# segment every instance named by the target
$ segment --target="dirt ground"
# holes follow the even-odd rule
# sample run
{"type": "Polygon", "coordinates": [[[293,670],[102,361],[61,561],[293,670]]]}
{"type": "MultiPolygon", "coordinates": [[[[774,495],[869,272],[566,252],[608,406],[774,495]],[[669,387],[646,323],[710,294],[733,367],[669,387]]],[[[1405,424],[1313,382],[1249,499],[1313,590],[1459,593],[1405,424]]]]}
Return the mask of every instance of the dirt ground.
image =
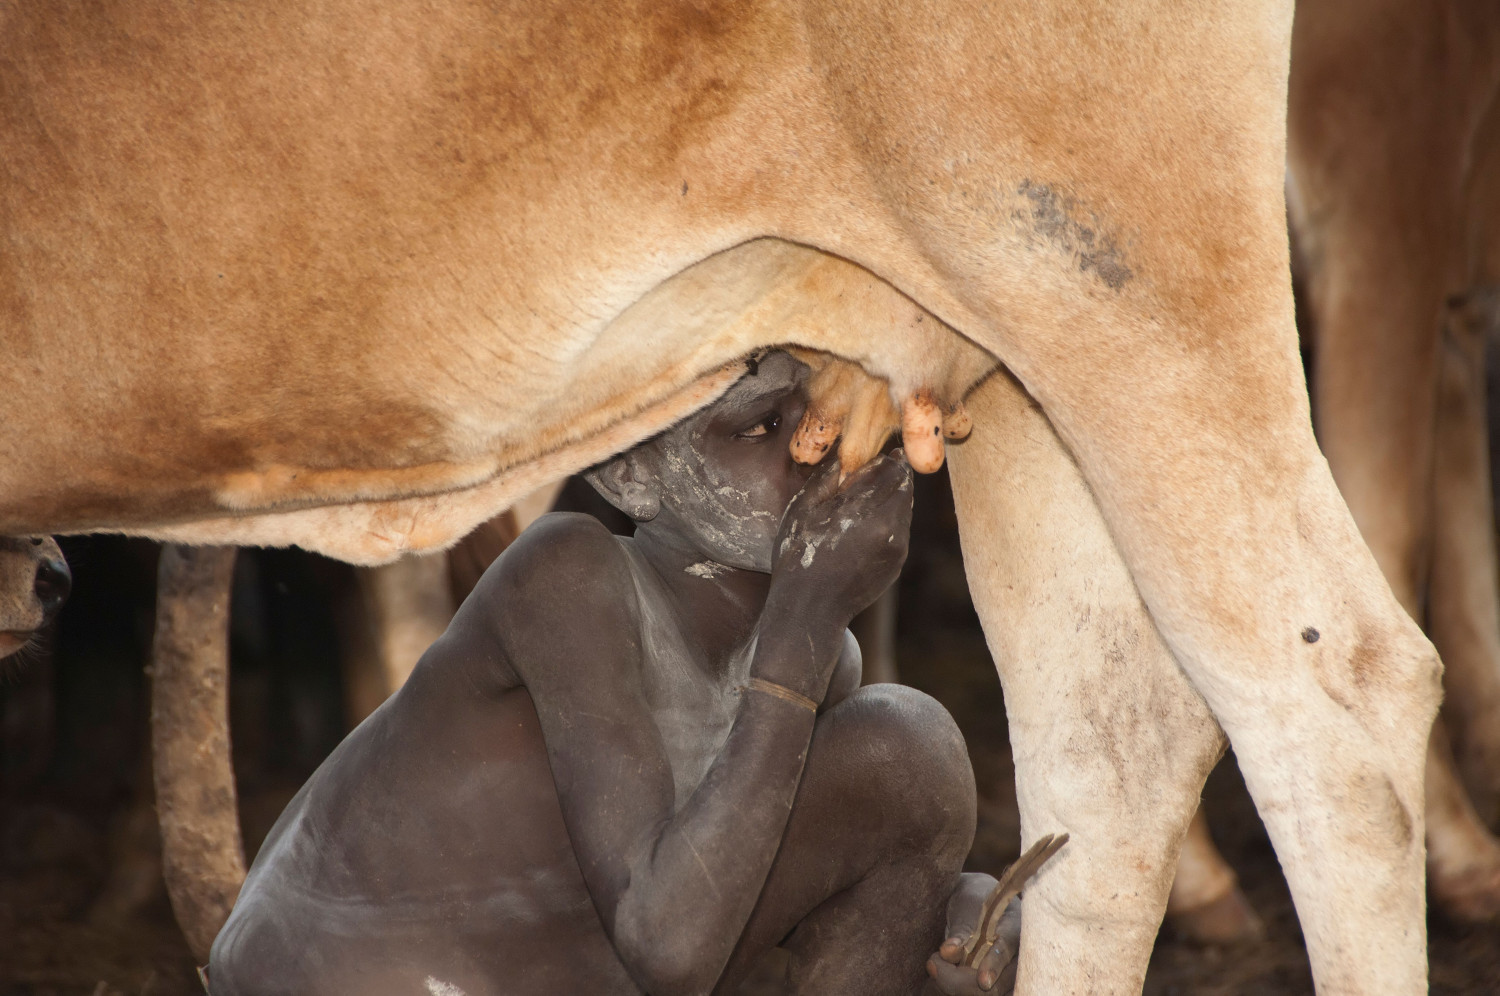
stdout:
{"type": "MultiPolygon", "coordinates": [[[[202,992],[160,883],[147,790],[144,650],[149,644],[154,549],[148,544],[96,538],[68,544],[78,586],[50,651],[0,677],[0,996],[182,996],[202,992]]],[[[287,799],[344,732],[337,617],[348,606],[349,569],[295,552],[243,556],[235,594],[232,710],[247,848],[253,850],[287,799]]],[[[965,731],[981,791],[980,820],[969,866],[997,873],[1018,852],[1018,827],[1011,760],[999,687],[968,599],[945,482],[941,477],[921,482],[912,553],[901,587],[899,658],[904,680],[942,700],[965,731]]],[[[1158,940],[1145,987],[1148,996],[1295,996],[1312,993],[1309,969],[1284,879],[1230,757],[1205,789],[1211,828],[1269,929],[1264,942],[1232,949],[1202,949],[1165,936],[1158,940]]],[[[1432,993],[1447,996],[1500,994],[1500,927],[1458,929],[1435,918],[1430,923],[1432,993]]],[[[746,996],[775,992],[775,985],[747,987],[746,996]]]]}

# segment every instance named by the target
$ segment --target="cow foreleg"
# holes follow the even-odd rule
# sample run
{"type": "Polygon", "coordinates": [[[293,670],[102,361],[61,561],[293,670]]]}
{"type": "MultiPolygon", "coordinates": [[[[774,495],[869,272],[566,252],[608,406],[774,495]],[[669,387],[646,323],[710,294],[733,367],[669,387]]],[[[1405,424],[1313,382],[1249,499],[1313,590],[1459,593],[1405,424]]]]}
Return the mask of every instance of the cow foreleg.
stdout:
{"type": "Polygon", "coordinates": [[[968,577],[1006,693],[1024,843],[1044,833],[1068,831],[1072,840],[1027,889],[1018,993],[1139,993],[1177,862],[1177,854],[1208,772],[1223,751],[1223,738],[1203,700],[1189,685],[1152,624],[1078,469],[1030,398],[1003,371],[984,383],[969,400],[976,428],[968,441],[949,450],[968,577]]]}
{"type": "Polygon", "coordinates": [[[374,633],[373,643],[379,673],[369,681],[380,686],[380,702],[401,688],[424,652],[444,632],[455,611],[449,583],[449,560],[443,555],[408,555],[392,563],[360,570],[357,574],[363,604],[374,633]]]}
{"type": "Polygon", "coordinates": [[[162,844],[164,876],[174,912],[195,958],[206,963],[210,946],[233,905],[246,873],[230,752],[227,706],[229,591],[236,551],[233,547],[194,547],[164,546],[158,567],[158,596],[152,670],[152,723],[154,781],[162,844]]]}

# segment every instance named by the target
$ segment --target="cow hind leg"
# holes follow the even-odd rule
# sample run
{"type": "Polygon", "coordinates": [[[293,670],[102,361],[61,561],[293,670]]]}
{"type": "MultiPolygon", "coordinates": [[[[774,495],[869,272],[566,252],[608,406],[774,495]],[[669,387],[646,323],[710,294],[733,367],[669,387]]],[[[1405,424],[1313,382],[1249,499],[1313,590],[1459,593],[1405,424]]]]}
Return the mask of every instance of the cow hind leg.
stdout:
{"type": "MultiPolygon", "coordinates": [[[[1045,375],[1062,357],[1035,364],[1043,407],[1072,449],[1095,491],[1105,518],[1159,631],[1227,734],[1292,888],[1320,993],[1416,993],[1426,991],[1424,866],[1423,756],[1439,696],[1440,666],[1431,646],[1393,597],[1343,503],[1311,436],[1287,301],[1284,336],[1247,334],[1236,349],[1226,329],[1211,353],[1186,351],[1142,334],[1123,336],[1118,347],[1076,352],[1089,366],[1063,382],[1045,375]],[[1357,924],[1347,916],[1350,909],[1366,911],[1357,924]]],[[[1107,341],[1107,319],[1092,327],[1094,344],[1107,341]]]]}
{"type": "Polygon", "coordinates": [[[949,450],[968,577],[1004,687],[1025,843],[1045,833],[1067,831],[1072,840],[1027,889],[1017,993],[1139,993],[1177,862],[1177,854],[1209,770],[1222,753],[1223,738],[1201,697],[1189,685],[1156,631],[1080,473],[1037,406],[1003,371],[989,379],[969,400],[976,428],[969,440],[949,450]]]}

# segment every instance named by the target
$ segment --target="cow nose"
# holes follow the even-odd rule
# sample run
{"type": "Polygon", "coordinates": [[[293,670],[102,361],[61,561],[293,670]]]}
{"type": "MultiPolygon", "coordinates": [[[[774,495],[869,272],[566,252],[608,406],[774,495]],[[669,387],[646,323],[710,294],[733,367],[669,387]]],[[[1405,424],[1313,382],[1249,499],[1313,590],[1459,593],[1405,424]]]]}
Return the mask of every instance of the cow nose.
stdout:
{"type": "Polygon", "coordinates": [[[45,614],[50,617],[57,611],[69,595],[72,582],[71,573],[65,561],[59,559],[45,558],[38,565],[35,582],[35,592],[43,607],[45,614]]]}

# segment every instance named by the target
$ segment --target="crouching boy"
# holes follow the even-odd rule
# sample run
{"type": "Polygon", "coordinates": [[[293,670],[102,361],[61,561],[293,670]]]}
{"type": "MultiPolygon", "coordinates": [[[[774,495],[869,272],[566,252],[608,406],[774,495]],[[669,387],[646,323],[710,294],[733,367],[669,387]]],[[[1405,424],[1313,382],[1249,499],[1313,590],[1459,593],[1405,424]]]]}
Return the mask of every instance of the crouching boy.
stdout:
{"type": "Polygon", "coordinates": [[[596,489],[638,523],[633,539],[617,539],[590,517],[556,513],[537,522],[493,566],[401,690],[343,742],[289,805],[260,851],[230,919],[214,944],[208,975],[213,995],[496,996],[731,993],[757,959],[775,944],[789,949],[791,991],[822,996],[918,993],[932,971],[946,992],[977,992],[1006,973],[1015,932],[976,969],[959,968],[952,933],[965,938],[989,877],[959,875],[975,828],[974,781],[960,732],[936,701],[899,685],[860,687],[860,653],[845,626],[895,579],[906,554],[912,499],[910,470],[899,454],[878,459],[838,487],[837,460],[814,472],[791,461],[787,443],[804,409],[803,367],[785,353],[770,353],[715,405],[590,473],[596,489]],[[949,901],[964,914],[944,932],[949,901]]]}

